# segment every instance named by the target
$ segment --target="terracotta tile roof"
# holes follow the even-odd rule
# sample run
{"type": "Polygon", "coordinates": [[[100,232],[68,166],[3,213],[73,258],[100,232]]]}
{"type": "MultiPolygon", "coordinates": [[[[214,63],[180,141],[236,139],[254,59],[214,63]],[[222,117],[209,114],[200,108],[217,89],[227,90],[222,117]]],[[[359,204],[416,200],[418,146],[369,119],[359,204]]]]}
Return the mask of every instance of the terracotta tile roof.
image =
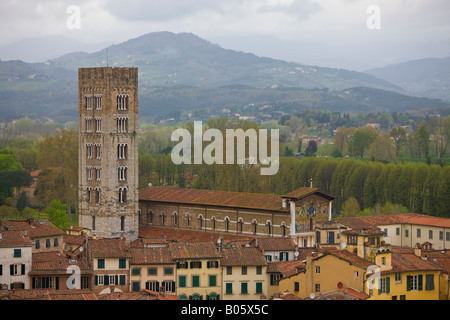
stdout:
{"type": "Polygon", "coordinates": [[[93,257],[98,258],[130,258],[131,256],[130,251],[130,247],[122,240],[118,238],[103,238],[99,239],[88,239],[88,251],[93,257]]]}
{"type": "Polygon", "coordinates": [[[30,176],[33,178],[37,178],[42,171],[43,170],[35,170],[30,172],[30,176]]]}
{"type": "Polygon", "coordinates": [[[57,291],[53,292],[49,292],[47,295],[49,300],[98,300],[97,297],[94,292],[91,291],[86,289],[73,289],[71,290],[57,291]]]}
{"type": "Polygon", "coordinates": [[[366,269],[371,265],[373,265],[373,263],[367,260],[363,259],[359,257],[355,254],[346,250],[347,249],[341,249],[341,250],[333,248],[329,248],[329,249],[324,251],[322,255],[314,259],[319,259],[327,255],[331,255],[335,256],[340,259],[344,260],[351,263],[353,265],[355,265],[364,269],[366,269]]]}
{"type": "Polygon", "coordinates": [[[86,240],[86,236],[82,235],[73,235],[65,234],[63,237],[63,241],[68,244],[82,245],[86,240]]]}
{"type": "Polygon", "coordinates": [[[28,236],[25,236],[25,234],[23,230],[9,230],[5,231],[0,231],[0,247],[3,246],[12,246],[10,245],[22,246],[26,245],[31,246],[32,242],[28,236]]]}
{"type": "Polygon", "coordinates": [[[293,261],[288,261],[278,262],[277,265],[279,270],[280,270],[284,277],[289,277],[298,273],[304,270],[306,266],[304,262],[301,260],[295,260],[293,261]]]}
{"type": "Polygon", "coordinates": [[[296,247],[295,243],[292,238],[288,237],[271,237],[269,238],[258,238],[256,239],[251,243],[256,244],[257,242],[258,247],[259,247],[264,251],[292,251],[296,249],[296,247]]]}
{"type": "Polygon", "coordinates": [[[203,231],[189,230],[185,230],[172,228],[158,227],[145,226],[139,228],[139,236],[142,238],[159,238],[163,236],[169,241],[184,241],[182,242],[200,241],[217,242],[218,239],[221,238],[226,241],[236,241],[241,240],[250,242],[254,237],[245,236],[226,233],[209,232],[203,231]]]}
{"type": "Polygon", "coordinates": [[[278,297],[283,300],[288,300],[286,301],[295,300],[303,300],[303,299],[299,297],[294,295],[294,294],[287,292],[283,294],[278,297]]]}
{"type": "Polygon", "coordinates": [[[441,268],[415,255],[414,248],[394,246],[391,246],[392,255],[391,260],[392,268],[392,272],[399,272],[422,271],[434,271],[441,270],[441,268]]]}
{"type": "Polygon", "coordinates": [[[369,298],[370,296],[362,292],[352,288],[342,288],[340,289],[335,290],[325,293],[321,294],[315,297],[314,300],[365,300],[369,298]]]}
{"type": "Polygon", "coordinates": [[[48,300],[48,298],[49,294],[54,292],[54,290],[52,289],[22,289],[18,290],[8,290],[4,296],[0,291],[0,297],[4,297],[8,298],[12,300],[48,300]]]}
{"type": "Polygon", "coordinates": [[[90,270],[85,260],[83,259],[71,259],[63,253],[56,251],[51,251],[49,252],[41,252],[32,254],[32,269],[30,272],[31,275],[46,274],[57,274],[55,273],[62,274],[60,273],[66,274],[69,266],[77,266],[86,273],[86,272],[90,273],[90,270]]]}
{"type": "Polygon", "coordinates": [[[27,220],[5,220],[1,221],[2,229],[8,228],[8,230],[27,230],[27,234],[31,239],[35,238],[53,236],[57,236],[65,234],[64,232],[53,225],[50,221],[46,220],[40,220],[31,219],[27,220]]]}
{"type": "Polygon", "coordinates": [[[450,219],[448,218],[436,217],[423,214],[411,213],[401,213],[403,214],[398,214],[378,216],[357,217],[349,218],[339,218],[335,221],[341,222],[347,226],[347,223],[352,224],[368,226],[376,226],[394,224],[411,224],[431,226],[442,227],[450,228],[450,219]]]}
{"type": "Polygon", "coordinates": [[[422,251],[422,256],[426,257],[427,261],[431,264],[439,268],[445,272],[450,274],[450,254],[449,256],[450,250],[448,249],[446,250],[432,250],[422,251]]]}
{"type": "Polygon", "coordinates": [[[281,273],[281,271],[278,266],[278,264],[281,262],[268,262],[267,269],[266,273],[281,273]]]}
{"type": "Polygon", "coordinates": [[[174,243],[170,243],[169,247],[173,255],[173,259],[192,259],[215,258],[220,258],[220,254],[216,248],[215,243],[211,242],[178,242],[174,243]]]}
{"type": "Polygon", "coordinates": [[[237,245],[227,248],[223,248],[220,252],[222,256],[222,265],[227,266],[263,266],[268,265],[266,261],[260,250],[254,247],[242,247],[237,245]]]}
{"type": "Polygon", "coordinates": [[[289,208],[282,208],[282,197],[278,195],[268,194],[262,194],[238,192],[192,189],[187,189],[170,186],[170,187],[159,186],[159,187],[151,186],[140,191],[139,196],[139,200],[169,203],[180,203],[196,205],[203,205],[225,207],[241,208],[270,211],[277,211],[285,213],[289,213],[289,208]]]}
{"type": "Polygon", "coordinates": [[[332,200],[334,199],[334,196],[330,195],[330,194],[317,188],[316,188],[303,187],[296,190],[290,192],[281,196],[284,198],[300,199],[313,195],[318,195],[327,199],[332,200]]]}
{"type": "Polygon", "coordinates": [[[168,247],[148,248],[144,248],[134,247],[131,250],[131,264],[175,264],[175,262],[172,258],[172,253],[168,247]]]}
{"type": "Polygon", "coordinates": [[[179,300],[179,296],[168,294],[161,294],[161,293],[145,289],[143,289],[138,292],[115,292],[104,294],[99,295],[98,298],[100,300],[179,300]]]}

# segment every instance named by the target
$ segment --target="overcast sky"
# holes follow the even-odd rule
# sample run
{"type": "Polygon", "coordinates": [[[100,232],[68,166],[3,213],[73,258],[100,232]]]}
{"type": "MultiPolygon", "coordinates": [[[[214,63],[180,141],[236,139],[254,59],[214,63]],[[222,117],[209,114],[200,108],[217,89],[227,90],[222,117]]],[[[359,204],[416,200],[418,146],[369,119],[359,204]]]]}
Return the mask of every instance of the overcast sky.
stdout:
{"type": "Polygon", "coordinates": [[[120,42],[151,32],[161,31],[190,32],[224,47],[269,56],[313,64],[318,63],[332,65],[341,62],[343,67],[357,58],[363,63],[358,68],[375,64],[377,57],[384,52],[386,62],[424,56],[450,56],[450,0],[444,0],[162,0],[59,0],[1,0],[0,5],[0,27],[2,31],[0,46],[23,39],[50,36],[62,36],[89,43],[120,42]],[[66,11],[73,4],[80,9],[79,29],[71,29],[68,24],[74,16],[66,11]],[[379,8],[379,17],[375,11],[367,11],[372,6],[379,8]],[[367,24],[368,19],[375,28],[371,29],[367,24]],[[380,30],[374,23],[379,22],[380,30]]]}

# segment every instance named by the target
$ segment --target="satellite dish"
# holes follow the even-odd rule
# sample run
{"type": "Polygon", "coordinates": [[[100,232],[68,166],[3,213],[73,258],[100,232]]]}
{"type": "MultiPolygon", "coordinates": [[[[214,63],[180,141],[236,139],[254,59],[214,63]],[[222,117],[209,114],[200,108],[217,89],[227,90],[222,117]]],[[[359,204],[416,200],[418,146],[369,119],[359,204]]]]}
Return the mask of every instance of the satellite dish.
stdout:
{"type": "Polygon", "coordinates": [[[300,254],[296,251],[294,254],[295,257],[298,257],[299,255],[300,254]]]}
{"type": "Polygon", "coordinates": [[[85,249],[81,246],[80,248],[79,248],[80,253],[81,252],[85,249]]]}
{"type": "Polygon", "coordinates": [[[315,298],[315,294],[313,293],[311,293],[310,296],[311,299],[314,299],[315,298]]]}
{"type": "Polygon", "coordinates": [[[342,249],[346,248],[346,242],[342,241],[340,243],[340,248],[342,249]]]}

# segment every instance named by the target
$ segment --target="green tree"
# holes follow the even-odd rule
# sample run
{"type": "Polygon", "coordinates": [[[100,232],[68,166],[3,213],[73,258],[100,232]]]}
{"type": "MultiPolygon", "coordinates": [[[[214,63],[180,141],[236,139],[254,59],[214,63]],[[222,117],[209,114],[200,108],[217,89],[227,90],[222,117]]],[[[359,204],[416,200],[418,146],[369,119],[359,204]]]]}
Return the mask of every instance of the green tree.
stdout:
{"type": "Polygon", "coordinates": [[[47,208],[45,208],[44,212],[48,214],[49,214],[49,220],[58,228],[62,230],[64,230],[71,225],[70,219],[69,218],[67,214],[67,205],[63,204],[58,200],[53,200],[47,208]]]}
{"type": "Polygon", "coordinates": [[[305,151],[305,155],[309,157],[309,156],[313,156],[317,151],[318,149],[317,142],[313,140],[312,140],[308,142],[308,145],[305,151]]]}
{"type": "MultiPolygon", "coordinates": [[[[40,156],[39,163],[42,170],[50,168],[56,169],[53,171],[58,173],[58,179],[55,181],[46,180],[46,181],[41,180],[41,185],[45,183],[55,184],[57,182],[55,186],[58,197],[51,197],[54,199],[58,199],[67,205],[69,212],[71,208],[77,208],[78,190],[78,131],[73,130],[59,130],[52,136],[46,136],[43,140],[38,143],[38,147],[40,156]]],[[[44,191],[51,188],[43,186],[44,191]]],[[[46,198],[47,202],[50,199],[46,198]]]]}
{"type": "Polygon", "coordinates": [[[359,216],[361,211],[360,205],[359,204],[355,197],[349,197],[344,203],[342,207],[342,216],[345,217],[352,217],[359,216]]]}
{"type": "Polygon", "coordinates": [[[400,127],[395,127],[391,129],[390,133],[390,137],[392,137],[394,141],[396,154],[396,157],[398,157],[400,152],[400,148],[406,143],[406,132],[404,128],[400,127]]]}
{"type": "Polygon", "coordinates": [[[418,126],[417,130],[414,134],[415,150],[418,157],[425,157],[425,158],[429,156],[430,148],[430,144],[429,140],[430,138],[430,134],[427,128],[427,125],[425,121],[422,121],[418,126]]]}

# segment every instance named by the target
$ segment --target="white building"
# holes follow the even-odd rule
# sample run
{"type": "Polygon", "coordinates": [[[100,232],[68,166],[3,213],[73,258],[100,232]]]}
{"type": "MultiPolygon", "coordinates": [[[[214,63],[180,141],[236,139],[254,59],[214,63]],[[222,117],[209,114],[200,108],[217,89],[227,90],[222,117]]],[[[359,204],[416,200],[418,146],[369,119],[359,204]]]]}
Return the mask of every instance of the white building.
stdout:
{"type": "Polygon", "coordinates": [[[8,285],[8,289],[29,289],[29,281],[28,274],[31,269],[32,259],[32,243],[28,235],[26,230],[0,230],[0,283],[8,285]]]}

